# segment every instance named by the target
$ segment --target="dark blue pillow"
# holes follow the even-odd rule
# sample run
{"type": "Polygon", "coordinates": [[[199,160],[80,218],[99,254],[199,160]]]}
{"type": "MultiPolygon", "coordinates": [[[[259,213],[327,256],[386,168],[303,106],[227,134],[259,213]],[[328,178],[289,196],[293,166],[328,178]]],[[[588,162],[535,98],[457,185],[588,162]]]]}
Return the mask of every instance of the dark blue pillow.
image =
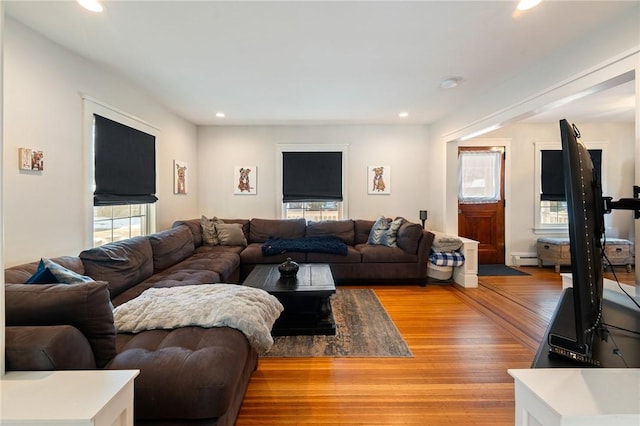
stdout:
{"type": "Polygon", "coordinates": [[[36,271],[26,282],[26,284],[49,284],[58,283],[58,281],[51,271],[45,267],[43,260],[41,259],[39,263],[38,267],[36,271]]]}
{"type": "Polygon", "coordinates": [[[69,284],[92,282],[94,280],[87,276],[81,275],[58,264],[46,258],[42,258],[34,275],[27,280],[26,284],[50,284],[54,283],[69,284]]]}

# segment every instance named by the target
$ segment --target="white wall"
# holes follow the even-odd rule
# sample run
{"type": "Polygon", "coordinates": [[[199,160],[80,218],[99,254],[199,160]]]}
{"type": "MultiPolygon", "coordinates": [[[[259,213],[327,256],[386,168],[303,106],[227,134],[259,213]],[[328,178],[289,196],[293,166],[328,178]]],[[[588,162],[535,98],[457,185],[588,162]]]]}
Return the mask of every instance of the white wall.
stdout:
{"type": "Polygon", "coordinates": [[[629,13],[613,23],[570,46],[559,47],[558,52],[553,56],[496,87],[469,100],[467,107],[455,112],[430,126],[431,143],[428,167],[431,180],[446,175],[448,186],[434,186],[430,197],[440,199],[444,209],[434,212],[433,219],[436,226],[448,232],[457,233],[457,199],[454,184],[450,184],[456,175],[457,151],[447,148],[447,142],[452,141],[494,128],[498,128],[535,114],[536,110],[541,109],[552,103],[634,68],[640,43],[640,30],[638,23],[639,3],[636,7],[637,13],[629,13]]]}
{"type": "MultiPolygon", "coordinates": [[[[510,160],[509,178],[510,196],[507,200],[507,213],[510,217],[510,228],[505,230],[509,240],[510,252],[535,252],[535,242],[537,238],[545,235],[533,233],[536,196],[534,192],[535,179],[540,179],[534,172],[535,161],[535,142],[557,142],[560,147],[560,133],[558,123],[541,124],[537,123],[518,123],[484,135],[479,140],[487,138],[507,138],[511,140],[509,153],[510,160]]],[[[576,123],[582,135],[581,140],[587,144],[591,142],[607,142],[607,151],[606,156],[607,168],[603,173],[606,184],[605,196],[611,196],[616,200],[624,197],[629,198],[633,197],[634,173],[635,127],[634,123],[576,123]]],[[[606,216],[607,236],[634,240],[634,220],[631,212],[618,211],[606,216]]],[[[510,253],[506,253],[507,263],[511,262],[510,253]]]]}
{"type": "Polygon", "coordinates": [[[189,195],[173,195],[173,159],[188,161],[191,175],[197,176],[196,127],[160,105],[149,96],[120,76],[63,48],[7,17],[5,25],[4,48],[4,118],[3,163],[5,266],[9,266],[46,257],[77,254],[84,249],[91,227],[86,215],[92,204],[91,194],[86,191],[88,180],[92,179],[85,170],[87,147],[82,137],[82,105],[81,92],[149,123],[161,130],[156,142],[157,156],[157,229],[169,228],[174,220],[198,214],[197,202],[198,184],[196,179],[191,179],[189,195]],[[19,172],[17,159],[19,147],[38,148],[44,151],[44,172],[19,172]]]}
{"type": "Polygon", "coordinates": [[[201,213],[210,216],[248,218],[276,218],[278,197],[282,192],[276,181],[276,144],[345,144],[349,146],[347,171],[348,185],[348,215],[352,218],[375,219],[378,215],[400,216],[419,223],[419,210],[440,208],[428,196],[431,183],[427,178],[426,162],[429,152],[427,126],[377,125],[322,125],[316,126],[211,126],[199,128],[198,145],[199,162],[198,166],[199,196],[201,213]],[[391,195],[367,195],[367,165],[391,165],[391,195]],[[233,166],[257,166],[257,195],[234,195],[233,166]]]}
{"type": "MultiPolygon", "coordinates": [[[[4,128],[3,125],[3,77],[4,71],[3,60],[4,56],[3,52],[4,48],[4,11],[2,2],[0,2],[0,129],[4,128]]],[[[5,310],[4,308],[5,304],[4,291],[0,291],[0,377],[5,374],[5,310]]],[[[0,175],[0,268],[4,271],[4,258],[3,254],[4,250],[3,201],[3,180],[1,172],[0,175]]],[[[0,286],[4,289],[4,274],[0,274],[0,286]]],[[[3,132],[0,131],[0,147],[3,147],[3,132]]],[[[0,149],[0,163],[2,165],[3,153],[0,149]]]]}

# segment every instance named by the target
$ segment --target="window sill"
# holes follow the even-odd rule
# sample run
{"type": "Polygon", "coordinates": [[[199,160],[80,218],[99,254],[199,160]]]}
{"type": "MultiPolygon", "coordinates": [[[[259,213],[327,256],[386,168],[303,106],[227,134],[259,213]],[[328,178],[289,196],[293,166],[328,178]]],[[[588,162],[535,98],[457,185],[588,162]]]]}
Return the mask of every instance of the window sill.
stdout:
{"type": "Polygon", "coordinates": [[[556,235],[563,235],[568,236],[568,225],[560,225],[556,226],[540,226],[532,229],[535,235],[547,235],[551,234],[556,235]]]}

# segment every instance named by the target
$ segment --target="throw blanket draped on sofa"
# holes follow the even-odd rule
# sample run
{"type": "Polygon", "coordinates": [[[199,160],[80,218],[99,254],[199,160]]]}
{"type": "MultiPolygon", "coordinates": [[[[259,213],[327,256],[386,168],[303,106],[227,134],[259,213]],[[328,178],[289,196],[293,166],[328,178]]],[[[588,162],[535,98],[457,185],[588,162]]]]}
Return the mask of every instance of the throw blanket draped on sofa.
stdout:
{"type": "Polygon", "coordinates": [[[283,310],[281,303],[273,296],[262,290],[233,284],[208,284],[163,288],[149,288],[138,297],[117,307],[113,312],[115,324],[118,332],[137,332],[153,329],[171,329],[190,326],[199,326],[207,328],[228,326],[237,329],[244,333],[251,345],[260,353],[268,351],[273,343],[271,332],[272,326],[283,310]]]}
{"type": "Polygon", "coordinates": [[[262,244],[262,254],[265,256],[279,255],[288,251],[303,252],[309,252],[326,253],[342,255],[347,255],[348,251],[348,247],[344,241],[338,237],[311,237],[295,239],[276,238],[270,237],[262,244]]]}

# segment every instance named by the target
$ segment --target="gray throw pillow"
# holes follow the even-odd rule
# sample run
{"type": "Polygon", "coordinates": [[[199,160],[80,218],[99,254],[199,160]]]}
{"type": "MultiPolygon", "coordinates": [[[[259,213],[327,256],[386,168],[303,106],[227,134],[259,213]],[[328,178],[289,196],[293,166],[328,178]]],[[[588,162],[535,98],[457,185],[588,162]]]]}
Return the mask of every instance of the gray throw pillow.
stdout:
{"type": "Polygon", "coordinates": [[[372,227],[369,235],[368,244],[389,246],[390,247],[397,247],[397,234],[399,229],[403,222],[403,218],[398,218],[390,222],[383,216],[381,216],[372,227]]]}
{"type": "Polygon", "coordinates": [[[247,241],[243,232],[241,224],[226,224],[216,223],[215,226],[220,246],[240,246],[247,247],[247,241]]]}
{"type": "Polygon", "coordinates": [[[224,222],[216,217],[212,219],[208,219],[206,216],[202,215],[201,219],[202,235],[203,243],[207,245],[218,245],[220,244],[215,226],[217,224],[223,224],[224,222]]]}

